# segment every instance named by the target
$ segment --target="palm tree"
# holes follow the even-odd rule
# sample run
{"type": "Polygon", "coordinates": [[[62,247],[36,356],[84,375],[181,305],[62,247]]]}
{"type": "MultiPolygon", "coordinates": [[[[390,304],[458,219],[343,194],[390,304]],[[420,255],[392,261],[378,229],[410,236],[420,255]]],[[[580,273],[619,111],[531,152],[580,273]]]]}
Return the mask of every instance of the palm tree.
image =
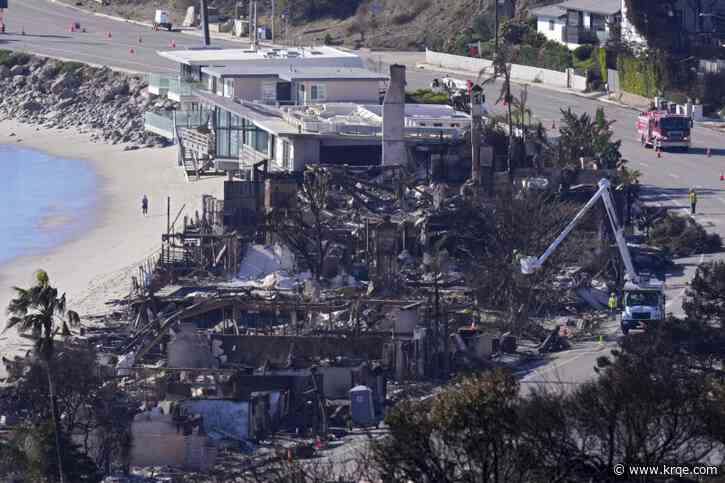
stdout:
{"type": "Polygon", "coordinates": [[[59,298],[58,290],[50,285],[49,277],[45,271],[39,270],[36,274],[36,284],[28,289],[13,287],[17,297],[12,299],[7,309],[7,313],[11,316],[8,321],[5,330],[15,327],[20,333],[31,332],[35,341],[35,354],[45,363],[48,382],[48,388],[55,438],[60,482],[64,483],[64,474],[62,462],[62,456],[59,418],[51,363],[54,357],[54,338],[59,331],[64,335],[70,335],[70,326],[74,326],[80,323],[79,315],[75,312],[66,310],[66,296],[64,292],[59,298]]]}

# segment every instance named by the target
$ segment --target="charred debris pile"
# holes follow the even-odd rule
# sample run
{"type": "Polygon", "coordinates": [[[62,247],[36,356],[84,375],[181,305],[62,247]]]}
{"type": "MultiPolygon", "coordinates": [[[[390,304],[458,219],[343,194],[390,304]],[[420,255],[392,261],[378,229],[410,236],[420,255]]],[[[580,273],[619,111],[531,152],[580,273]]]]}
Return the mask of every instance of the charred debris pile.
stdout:
{"type": "MultiPolygon", "coordinates": [[[[409,172],[399,167],[310,166],[300,174],[271,173],[261,162],[244,178],[230,176],[224,183],[224,200],[204,195],[202,212],[169,221],[159,256],[137,270],[128,299],[115,301],[115,312],[82,332],[79,339],[94,347],[116,385],[140,406],[129,430],[134,442],[129,457],[133,467],[167,466],[206,472],[232,448],[276,458],[267,445],[289,449],[285,457],[303,457],[313,451],[325,451],[325,440],[355,436],[356,428],[377,426],[389,405],[408,397],[425,397],[457,373],[526,363],[545,352],[566,349],[572,340],[593,336],[605,316],[606,295],[622,274],[603,214],[595,212],[538,274],[524,277],[517,265],[517,253],[539,255],[589,198],[599,178],[615,176],[614,172],[579,169],[562,184],[562,171],[550,169],[493,176],[493,186],[482,188],[450,184],[426,171],[409,172]]],[[[655,216],[622,190],[618,200],[624,218],[649,223],[655,216]]],[[[637,264],[668,264],[667,254],[642,244],[633,251],[637,264]]],[[[15,379],[23,377],[22,360],[6,361],[15,379]]]]}

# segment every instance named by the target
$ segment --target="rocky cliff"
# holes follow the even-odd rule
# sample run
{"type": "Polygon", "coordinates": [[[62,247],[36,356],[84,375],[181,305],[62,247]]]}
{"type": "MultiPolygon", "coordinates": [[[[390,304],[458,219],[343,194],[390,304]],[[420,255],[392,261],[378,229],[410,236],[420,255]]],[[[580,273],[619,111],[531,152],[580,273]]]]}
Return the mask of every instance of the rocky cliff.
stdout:
{"type": "Polygon", "coordinates": [[[76,63],[64,62],[21,54],[4,53],[0,57],[0,90],[3,94],[0,100],[0,119],[12,118],[21,122],[47,128],[75,129],[90,134],[92,140],[113,143],[129,143],[129,149],[164,145],[167,141],[143,130],[143,114],[148,109],[170,109],[174,104],[166,100],[157,100],[148,93],[145,82],[140,76],[115,72],[107,68],[97,68],[76,63]]]}

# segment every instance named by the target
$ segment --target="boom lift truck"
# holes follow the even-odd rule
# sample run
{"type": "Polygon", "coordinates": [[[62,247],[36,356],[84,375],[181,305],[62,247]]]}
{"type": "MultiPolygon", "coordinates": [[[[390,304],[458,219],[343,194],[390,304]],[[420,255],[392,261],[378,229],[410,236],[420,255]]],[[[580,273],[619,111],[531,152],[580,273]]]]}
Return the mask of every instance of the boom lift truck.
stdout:
{"type": "Polygon", "coordinates": [[[664,285],[662,281],[643,277],[636,273],[624,235],[624,228],[619,224],[611,192],[610,181],[603,179],[598,182],[599,189],[539,258],[529,256],[521,258],[520,262],[522,274],[532,274],[541,268],[545,262],[553,253],[575,227],[580,223],[584,216],[595,204],[599,199],[603,201],[616,241],[619,252],[623,260],[626,274],[623,290],[623,309],[620,314],[621,328],[625,335],[632,329],[637,328],[641,325],[664,320],[665,314],[665,302],[664,285]]]}

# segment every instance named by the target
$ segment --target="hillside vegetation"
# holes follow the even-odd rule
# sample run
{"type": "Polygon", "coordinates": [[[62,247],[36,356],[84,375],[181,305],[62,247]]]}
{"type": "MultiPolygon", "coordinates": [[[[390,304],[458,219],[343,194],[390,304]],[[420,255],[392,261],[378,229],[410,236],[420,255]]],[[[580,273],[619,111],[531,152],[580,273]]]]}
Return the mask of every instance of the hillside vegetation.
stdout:
{"type": "MultiPolygon", "coordinates": [[[[296,44],[325,43],[349,46],[409,50],[419,50],[428,47],[450,51],[460,50],[460,45],[472,40],[486,40],[494,36],[493,0],[276,0],[277,13],[287,12],[289,16],[287,42],[296,44]]],[[[156,7],[170,10],[175,23],[180,23],[187,8],[192,5],[198,6],[198,0],[110,0],[110,5],[102,6],[92,0],[83,0],[84,8],[138,20],[150,20],[156,7]]],[[[514,13],[519,14],[528,7],[552,2],[552,0],[508,0],[507,6],[501,6],[501,18],[514,13]]],[[[216,6],[223,15],[234,16],[237,0],[214,0],[209,5],[216,6]]],[[[270,2],[259,0],[259,26],[269,24],[270,2]]],[[[284,22],[278,17],[277,31],[279,40],[284,40],[284,22]]],[[[75,0],[62,0],[74,4],[75,0]]]]}

